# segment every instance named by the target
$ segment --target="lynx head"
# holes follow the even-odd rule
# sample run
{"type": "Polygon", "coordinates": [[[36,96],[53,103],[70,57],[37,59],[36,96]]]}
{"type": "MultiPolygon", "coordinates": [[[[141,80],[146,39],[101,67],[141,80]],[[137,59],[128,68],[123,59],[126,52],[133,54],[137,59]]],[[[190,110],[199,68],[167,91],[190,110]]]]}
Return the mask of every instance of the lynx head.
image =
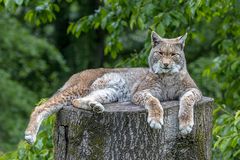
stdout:
{"type": "Polygon", "coordinates": [[[185,40],[187,37],[187,33],[184,35],[176,38],[170,39],[166,39],[161,37],[156,33],[152,30],[151,38],[152,44],[152,48],[149,55],[148,60],[150,71],[156,74],[166,73],[171,74],[172,74],[176,73],[185,68],[186,62],[184,54],[184,48],[185,40]]]}

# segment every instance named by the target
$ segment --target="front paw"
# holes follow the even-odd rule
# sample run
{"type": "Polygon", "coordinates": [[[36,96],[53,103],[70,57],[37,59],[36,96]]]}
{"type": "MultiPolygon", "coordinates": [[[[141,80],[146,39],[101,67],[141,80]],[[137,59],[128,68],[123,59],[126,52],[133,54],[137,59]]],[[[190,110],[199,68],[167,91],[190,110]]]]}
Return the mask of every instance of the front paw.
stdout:
{"type": "Polygon", "coordinates": [[[71,103],[72,103],[73,106],[79,108],[81,104],[79,100],[77,99],[73,99],[71,103]]]}
{"type": "Polygon", "coordinates": [[[161,129],[163,125],[163,118],[149,117],[148,116],[148,120],[147,120],[151,128],[156,129],[161,129]]]}
{"type": "Polygon", "coordinates": [[[185,122],[180,120],[179,124],[179,128],[180,132],[182,135],[186,135],[190,133],[191,133],[191,132],[193,128],[194,123],[193,120],[185,121],[185,122]]]}
{"type": "Polygon", "coordinates": [[[90,99],[80,98],[81,99],[76,99],[72,100],[72,105],[75,107],[87,110],[91,110],[97,113],[101,113],[104,112],[105,109],[103,105],[100,103],[96,101],[90,99]]]}
{"type": "Polygon", "coordinates": [[[99,113],[103,113],[105,109],[103,105],[101,103],[94,101],[90,102],[89,103],[90,108],[91,107],[94,112],[99,113]]]}
{"type": "Polygon", "coordinates": [[[90,109],[88,102],[89,104],[89,100],[85,100],[84,98],[80,98],[78,99],[73,99],[72,102],[71,102],[74,107],[83,109],[87,110],[91,110],[91,107],[90,109]]]}

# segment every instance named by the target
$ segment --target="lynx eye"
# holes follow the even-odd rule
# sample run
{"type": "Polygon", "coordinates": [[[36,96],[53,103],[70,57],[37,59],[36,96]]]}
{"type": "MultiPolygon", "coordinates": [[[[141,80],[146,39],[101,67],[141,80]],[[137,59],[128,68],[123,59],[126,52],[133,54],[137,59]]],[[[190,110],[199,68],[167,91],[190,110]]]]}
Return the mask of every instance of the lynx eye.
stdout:
{"type": "Polygon", "coordinates": [[[163,51],[162,53],[160,50],[159,55],[163,55],[163,51]]]}
{"type": "Polygon", "coordinates": [[[171,57],[172,56],[178,55],[175,53],[171,53],[171,57]]]}

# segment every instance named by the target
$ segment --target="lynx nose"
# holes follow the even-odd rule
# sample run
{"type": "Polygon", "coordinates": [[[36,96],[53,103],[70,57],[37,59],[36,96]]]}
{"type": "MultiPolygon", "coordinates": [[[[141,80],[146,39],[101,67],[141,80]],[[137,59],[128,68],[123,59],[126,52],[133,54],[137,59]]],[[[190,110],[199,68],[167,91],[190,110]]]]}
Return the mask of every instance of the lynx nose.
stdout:
{"type": "Polygon", "coordinates": [[[163,63],[164,65],[164,67],[168,67],[169,63],[163,63]]]}

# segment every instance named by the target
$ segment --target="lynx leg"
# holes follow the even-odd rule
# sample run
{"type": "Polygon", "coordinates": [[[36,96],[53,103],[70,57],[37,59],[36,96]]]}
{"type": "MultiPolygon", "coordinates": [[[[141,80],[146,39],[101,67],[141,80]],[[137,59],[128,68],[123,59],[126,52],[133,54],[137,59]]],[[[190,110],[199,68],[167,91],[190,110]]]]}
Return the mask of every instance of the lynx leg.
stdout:
{"type": "Polygon", "coordinates": [[[161,129],[163,124],[163,109],[160,103],[160,101],[149,93],[147,92],[142,91],[135,93],[132,98],[132,102],[135,104],[144,106],[148,111],[148,118],[147,120],[151,128],[157,129],[161,129]]]}
{"type": "Polygon", "coordinates": [[[37,106],[32,113],[30,119],[28,126],[25,132],[25,139],[28,143],[33,144],[35,142],[38,131],[42,121],[49,116],[54,113],[60,110],[62,107],[61,105],[57,106],[46,107],[45,105],[39,105],[41,106],[37,106]]]}
{"type": "Polygon", "coordinates": [[[199,101],[201,98],[201,93],[198,89],[192,88],[194,89],[191,89],[185,93],[183,95],[180,99],[180,103],[179,116],[178,114],[179,120],[179,129],[181,133],[182,134],[184,135],[190,133],[194,124],[194,108],[193,108],[195,103],[199,101]]]}
{"type": "Polygon", "coordinates": [[[75,99],[72,102],[73,106],[75,107],[84,109],[89,110],[93,110],[94,112],[101,113],[104,111],[104,106],[101,104],[104,104],[114,102],[118,100],[118,95],[116,90],[112,88],[107,88],[105,89],[97,90],[92,92],[88,95],[86,97],[75,99]]]}

